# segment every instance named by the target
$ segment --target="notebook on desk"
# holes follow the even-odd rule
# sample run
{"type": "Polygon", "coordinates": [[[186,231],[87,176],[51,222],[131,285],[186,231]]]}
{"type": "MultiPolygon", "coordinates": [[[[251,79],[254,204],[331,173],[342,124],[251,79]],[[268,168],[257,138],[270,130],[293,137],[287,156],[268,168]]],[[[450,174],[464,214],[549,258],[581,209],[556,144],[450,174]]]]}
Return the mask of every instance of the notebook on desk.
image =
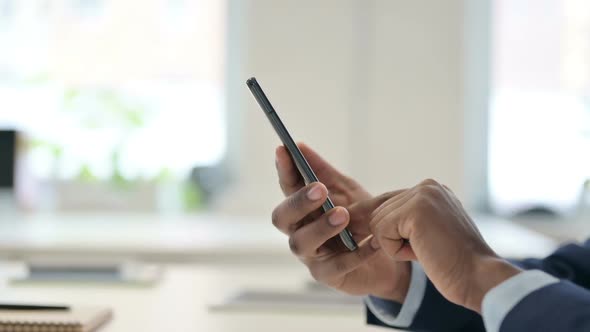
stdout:
{"type": "Polygon", "coordinates": [[[0,332],[18,331],[25,332],[33,331],[38,332],[43,332],[47,331],[56,332],[88,332],[95,331],[112,318],[112,312],[109,308],[95,307],[73,307],[72,309],[60,311],[42,310],[0,310],[0,332]]]}

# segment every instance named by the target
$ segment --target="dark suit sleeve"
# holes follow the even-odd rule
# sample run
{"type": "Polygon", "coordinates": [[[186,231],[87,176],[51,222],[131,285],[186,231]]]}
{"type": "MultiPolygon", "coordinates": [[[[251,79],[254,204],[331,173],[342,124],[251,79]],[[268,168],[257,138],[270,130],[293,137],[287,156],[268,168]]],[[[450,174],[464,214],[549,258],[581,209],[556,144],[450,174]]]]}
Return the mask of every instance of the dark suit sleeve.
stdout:
{"type": "Polygon", "coordinates": [[[549,256],[543,259],[527,259],[514,263],[522,268],[527,270],[534,269],[541,270],[560,279],[567,280],[583,288],[590,289],[590,239],[582,245],[576,244],[569,244],[562,247],[549,256]]]}
{"type": "Polygon", "coordinates": [[[500,332],[543,331],[585,332],[590,331],[590,292],[587,290],[568,281],[562,281],[539,289],[531,293],[525,297],[507,314],[502,323],[500,328],[500,332]]]}
{"type": "Polygon", "coordinates": [[[560,279],[560,282],[539,289],[525,296],[506,316],[500,328],[500,332],[535,331],[562,331],[575,332],[590,331],[590,279],[590,240],[583,245],[572,244],[564,246],[545,259],[528,259],[521,262],[521,266],[526,269],[540,269],[560,279]]]}
{"type": "MultiPolygon", "coordinates": [[[[576,303],[580,305],[586,303],[576,314],[581,315],[585,314],[584,310],[590,308],[585,299],[587,295],[583,288],[590,288],[590,240],[583,245],[570,244],[560,248],[551,255],[543,259],[529,259],[511,262],[526,270],[535,269],[541,270],[563,280],[562,282],[548,286],[531,293],[515,306],[506,317],[502,325],[501,332],[523,331],[536,329],[519,326],[511,327],[517,321],[523,324],[526,320],[521,321],[519,311],[525,317],[535,312],[535,305],[539,305],[539,301],[544,301],[544,305],[550,306],[551,304],[560,303],[569,297],[576,303]],[[563,296],[553,297],[562,292],[563,296]]],[[[421,305],[416,314],[412,323],[407,329],[413,331],[471,331],[476,332],[485,330],[482,317],[477,313],[447,301],[436,289],[429,280],[421,305]]],[[[387,326],[368,310],[367,311],[367,322],[374,325],[387,326]]],[[[572,318],[577,325],[580,321],[574,311],[572,318]]],[[[590,331],[589,327],[583,331],[590,331]]],[[[570,331],[564,328],[563,331],[570,331]]]]}

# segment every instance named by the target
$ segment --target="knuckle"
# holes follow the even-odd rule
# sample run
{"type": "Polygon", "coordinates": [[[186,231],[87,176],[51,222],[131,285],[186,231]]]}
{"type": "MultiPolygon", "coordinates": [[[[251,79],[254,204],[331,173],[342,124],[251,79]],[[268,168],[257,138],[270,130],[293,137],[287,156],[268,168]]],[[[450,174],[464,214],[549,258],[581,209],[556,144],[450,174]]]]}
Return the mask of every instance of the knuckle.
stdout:
{"type": "Polygon", "coordinates": [[[433,196],[440,192],[440,188],[434,185],[429,185],[424,187],[424,192],[428,194],[433,196]]]}
{"type": "Polygon", "coordinates": [[[295,236],[291,236],[288,241],[289,247],[292,253],[298,256],[301,255],[301,245],[299,239],[295,236]]]}
{"type": "Polygon", "coordinates": [[[439,196],[441,193],[441,187],[437,184],[427,184],[429,185],[424,185],[420,186],[419,191],[419,193],[423,196],[433,198],[439,196]]]}
{"type": "Polygon", "coordinates": [[[429,178],[424,180],[419,184],[422,186],[440,186],[440,184],[435,180],[431,178],[429,178]]]}
{"type": "Polygon", "coordinates": [[[379,196],[376,197],[377,201],[386,201],[388,200],[392,197],[396,195],[401,191],[397,190],[395,191],[389,191],[379,195],[379,196]]]}
{"type": "Polygon", "coordinates": [[[438,195],[435,191],[435,189],[428,189],[427,192],[423,192],[419,195],[418,199],[415,204],[416,204],[416,209],[419,211],[429,211],[431,208],[436,206],[438,201],[439,201],[438,195]]]}
{"type": "MultiPolygon", "coordinates": [[[[432,210],[436,205],[433,200],[429,196],[425,198],[420,200],[417,204],[417,208],[422,212],[419,213],[426,213],[432,210]]],[[[422,220],[419,218],[417,218],[412,221],[416,222],[420,222],[422,220]]]]}
{"type": "Polygon", "coordinates": [[[271,216],[271,220],[273,225],[277,228],[279,227],[280,223],[280,218],[281,220],[280,213],[280,209],[281,208],[277,207],[272,211],[271,216]]]}
{"type": "Polygon", "coordinates": [[[388,193],[389,197],[393,197],[398,195],[401,194],[402,194],[408,191],[408,189],[400,189],[392,191],[391,191],[388,193]]]}

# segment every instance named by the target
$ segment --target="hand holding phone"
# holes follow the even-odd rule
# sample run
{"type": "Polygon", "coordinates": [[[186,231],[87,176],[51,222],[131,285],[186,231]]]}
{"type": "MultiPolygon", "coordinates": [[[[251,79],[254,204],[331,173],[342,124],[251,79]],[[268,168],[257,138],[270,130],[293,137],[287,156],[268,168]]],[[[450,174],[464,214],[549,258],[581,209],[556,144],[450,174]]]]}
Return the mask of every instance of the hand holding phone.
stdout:
{"type": "MultiPolygon", "coordinates": [[[[306,184],[319,181],[317,177],[307,161],[297,146],[273,107],[255,78],[249,78],[246,83],[253,95],[264,112],[278,135],[291,156],[293,161],[306,184]]],[[[357,245],[348,229],[344,229],[339,235],[342,242],[350,251],[357,249],[357,245]]],[[[322,206],[324,213],[335,207],[329,196],[322,206]]]]}

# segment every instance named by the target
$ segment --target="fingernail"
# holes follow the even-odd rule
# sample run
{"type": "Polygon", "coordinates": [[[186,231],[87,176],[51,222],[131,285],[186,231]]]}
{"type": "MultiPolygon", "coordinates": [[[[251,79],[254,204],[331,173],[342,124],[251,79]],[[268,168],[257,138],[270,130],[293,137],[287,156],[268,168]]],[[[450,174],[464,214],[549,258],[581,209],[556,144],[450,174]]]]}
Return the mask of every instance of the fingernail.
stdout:
{"type": "Polygon", "coordinates": [[[315,185],[307,192],[307,196],[309,200],[315,201],[323,197],[322,189],[320,185],[315,185]]]}
{"type": "Polygon", "coordinates": [[[333,226],[337,226],[341,225],[346,222],[346,215],[342,209],[338,209],[332,213],[328,218],[328,222],[333,226]]]}
{"type": "Polygon", "coordinates": [[[380,248],[380,245],[378,240],[374,235],[373,238],[371,240],[370,244],[372,248],[376,250],[380,248]]]}

